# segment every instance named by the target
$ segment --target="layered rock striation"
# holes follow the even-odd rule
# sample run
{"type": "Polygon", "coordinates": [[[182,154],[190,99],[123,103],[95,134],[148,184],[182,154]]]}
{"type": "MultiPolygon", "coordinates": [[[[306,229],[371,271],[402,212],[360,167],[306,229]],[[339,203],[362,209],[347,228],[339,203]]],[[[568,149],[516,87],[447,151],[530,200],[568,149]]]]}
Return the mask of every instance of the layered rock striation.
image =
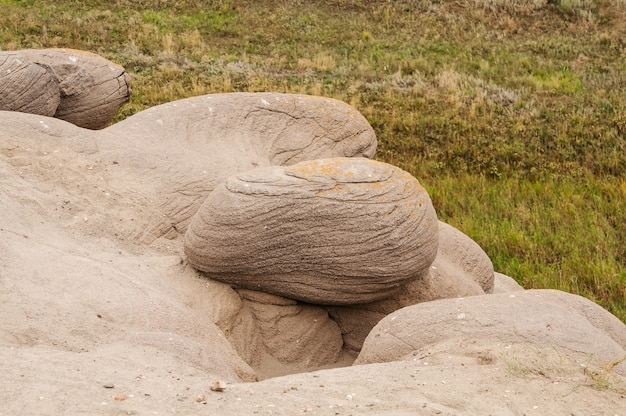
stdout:
{"type": "Polygon", "coordinates": [[[123,67],[95,54],[83,51],[70,49],[45,49],[0,52],[0,110],[17,111],[59,118],[81,127],[92,129],[102,129],[109,124],[122,105],[129,101],[131,93],[129,76],[123,67]]]}
{"type": "Polygon", "coordinates": [[[393,166],[363,158],[333,158],[308,161],[289,166],[259,169],[232,176],[211,193],[190,224],[185,237],[185,252],[189,263],[210,277],[239,287],[271,293],[310,303],[333,305],[364,303],[385,298],[397,292],[404,283],[420,278],[427,273],[437,253],[438,227],[436,215],[428,194],[414,177],[393,166]]]}

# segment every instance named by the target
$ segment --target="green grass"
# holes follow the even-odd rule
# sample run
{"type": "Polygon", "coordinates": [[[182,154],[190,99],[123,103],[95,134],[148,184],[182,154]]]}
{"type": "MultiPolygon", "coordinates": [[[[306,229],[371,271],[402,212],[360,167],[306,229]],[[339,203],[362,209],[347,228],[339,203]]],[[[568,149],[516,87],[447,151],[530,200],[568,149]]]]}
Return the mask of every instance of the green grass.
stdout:
{"type": "Polygon", "coordinates": [[[528,288],[556,288],[590,297],[626,322],[626,69],[626,0],[469,0],[465,2],[438,0],[369,1],[365,0],[206,1],[182,0],[52,1],[0,0],[0,47],[4,50],[52,47],[67,47],[92,51],[123,65],[132,76],[133,98],[120,112],[117,121],[153,105],[195,95],[235,91],[272,91],[321,95],[346,101],[362,112],[374,127],[379,139],[378,158],[412,172],[429,190],[440,218],[464,231],[486,250],[498,271],[512,276],[528,288]]]}

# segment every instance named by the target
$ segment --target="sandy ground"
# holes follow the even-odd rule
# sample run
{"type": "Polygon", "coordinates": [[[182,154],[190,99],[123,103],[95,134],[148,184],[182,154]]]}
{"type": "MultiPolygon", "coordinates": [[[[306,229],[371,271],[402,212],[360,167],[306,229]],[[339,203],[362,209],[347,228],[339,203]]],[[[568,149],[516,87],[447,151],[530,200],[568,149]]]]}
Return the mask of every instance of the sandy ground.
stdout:
{"type": "Polygon", "coordinates": [[[604,390],[581,369],[580,364],[528,347],[520,348],[501,346],[477,356],[460,355],[430,356],[414,362],[397,362],[318,371],[270,379],[256,383],[220,384],[226,388],[223,392],[210,390],[216,380],[206,372],[156,348],[135,348],[122,344],[85,353],[64,354],[52,348],[42,347],[20,348],[12,351],[12,360],[19,360],[20,365],[2,369],[5,375],[0,397],[6,401],[0,414],[104,414],[108,415],[145,414],[210,414],[233,415],[249,414],[278,415],[308,414],[331,415],[385,414],[394,415],[623,415],[626,403],[624,395],[611,390],[604,390]]]}

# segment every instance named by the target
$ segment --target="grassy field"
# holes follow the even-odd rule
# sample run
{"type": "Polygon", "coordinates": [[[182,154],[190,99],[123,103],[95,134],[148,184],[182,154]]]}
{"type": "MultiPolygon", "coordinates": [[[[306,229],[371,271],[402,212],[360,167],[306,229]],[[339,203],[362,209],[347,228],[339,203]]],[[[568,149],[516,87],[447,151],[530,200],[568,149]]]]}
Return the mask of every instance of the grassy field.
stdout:
{"type": "Polygon", "coordinates": [[[556,288],[592,298],[626,322],[626,0],[432,0],[368,1],[364,0],[218,1],[168,0],[66,1],[0,0],[0,49],[9,50],[28,48],[67,47],[92,51],[123,65],[133,77],[133,99],[120,114],[118,120],[157,104],[199,94],[238,91],[270,91],[313,94],[336,98],[350,103],[368,117],[379,138],[378,159],[396,165],[412,173],[428,189],[441,220],[456,226],[478,242],[490,256],[496,269],[517,279],[525,288],[556,288]]]}

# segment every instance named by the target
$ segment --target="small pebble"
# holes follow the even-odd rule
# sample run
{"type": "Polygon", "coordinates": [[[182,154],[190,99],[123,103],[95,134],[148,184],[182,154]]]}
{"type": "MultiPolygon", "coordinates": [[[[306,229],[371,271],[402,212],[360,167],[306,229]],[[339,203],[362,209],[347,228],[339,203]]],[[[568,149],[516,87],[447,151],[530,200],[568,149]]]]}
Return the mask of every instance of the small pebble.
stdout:
{"type": "Polygon", "coordinates": [[[114,388],[114,384],[112,383],[107,383],[102,386],[105,388],[110,389],[114,388]]]}
{"type": "Polygon", "coordinates": [[[219,392],[223,392],[226,388],[226,383],[224,382],[216,381],[211,385],[210,389],[213,391],[219,392]]]}

